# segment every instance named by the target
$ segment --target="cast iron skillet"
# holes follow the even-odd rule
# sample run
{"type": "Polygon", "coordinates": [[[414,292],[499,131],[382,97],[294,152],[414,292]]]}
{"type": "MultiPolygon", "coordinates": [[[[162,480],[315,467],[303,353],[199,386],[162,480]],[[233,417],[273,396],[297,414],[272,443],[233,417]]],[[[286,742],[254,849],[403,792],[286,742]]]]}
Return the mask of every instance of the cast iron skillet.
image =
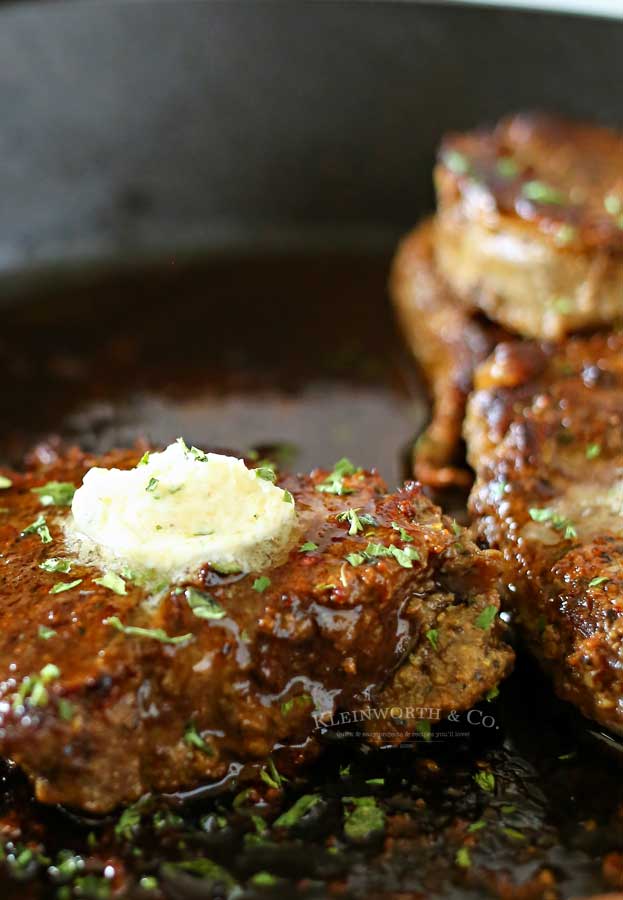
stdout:
{"type": "MultiPolygon", "coordinates": [[[[346,454],[365,466],[377,464],[392,485],[405,475],[403,451],[426,418],[422,386],[393,328],[384,288],[391,249],[398,235],[431,206],[430,172],[434,147],[443,131],[492,119],[508,110],[539,106],[622,125],[619,86],[623,83],[622,22],[451,6],[383,3],[68,3],[4,6],[0,11],[0,198],[1,321],[0,338],[0,458],[17,464],[32,445],[78,442],[97,451],[144,435],[163,443],[182,433],[199,445],[245,450],[252,445],[302,470],[346,454]]],[[[556,701],[539,673],[522,657],[512,678],[470,718],[412,749],[369,753],[355,740],[327,733],[327,752],[313,770],[285,785],[271,771],[259,791],[213,797],[203,789],[188,796],[152,798],[104,820],[86,820],[73,810],[43,808],[32,801],[26,780],[8,764],[2,769],[0,893],[4,896],[138,897],[326,897],[580,897],[623,884],[623,792],[616,740],[597,733],[572,710],[556,701]],[[289,828],[275,822],[303,793],[316,796],[315,805],[289,828]],[[357,804],[376,810],[359,829],[352,824],[357,804]]]]}

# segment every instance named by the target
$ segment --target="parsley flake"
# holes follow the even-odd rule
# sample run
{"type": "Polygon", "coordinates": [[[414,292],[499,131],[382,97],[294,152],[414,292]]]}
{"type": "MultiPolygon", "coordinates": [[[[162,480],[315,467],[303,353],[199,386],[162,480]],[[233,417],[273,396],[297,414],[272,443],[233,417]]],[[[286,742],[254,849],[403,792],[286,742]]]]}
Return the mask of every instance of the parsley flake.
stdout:
{"type": "Polygon", "coordinates": [[[601,576],[593,578],[588,585],[590,588],[598,586],[608,581],[610,579],[606,576],[601,576]]]}
{"type": "Polygon", "coordinates": [[[458,849],[455,857],[455,861],[458,866],[462,868],[469,868],[471,865],[471,859],[468,847],[462,847],[458,849]]]}
{"type": "Polygon", "coordinates": [[[439,633],[437,629],[429,629],[426,633],[426,637],[436,652],[438,649],[438,639],[439,633]]]}
{"type": "Polygon", "coordinates": [[[286,490],[284,492],[283,501],[291,504],[294,505],[294,500],[293,496],[290,491],[286,490]]]}
{"type": "Polygon", "coordinates": [[[218,620],[224,618],[227,614],[225,609],[210,595],[200,591],[192,587],[185,589],[185,596],[188,604],[195,616],[202,619],[209,620],[218,620]]]}
{"type": "Polygon", "coordinates": [[[49,590],[48,594],[58,594],[70,590],[74,588],[81,584],[83,579],[80,578],[70,582],[58,582],[49,590]]]}
{"type": "Polygon", "coordinates": [[[273,467],[268,466],[260,466],[254,470],[257,477],[261,479],[272,483],[276,483],[277,477],[273,467]]]}
{"type": "Polygon", "coordinates": [[[45,486],[34,488],[30,492],[37,494],[42,505],[47,506],[55,505],[60,506],[70,506],[77,488],[74,484],[67,482],[50,481],[45,486]]]}
{"type": "Polygon", "coordinates": [[[481,789],[487,792],[493,792],[495,785],[495,777],[493,773],[484,771],[480,771],[473,775],[473,779],[481,789]]]}
{"type": "Polygon", "coordinates": [[[464,154],[454,150],[448,150],[443,153],[442,158],[443,162],[450,171],[458,175],[463,175],[468,173],[470,169],[470,164],[468,159],[464,154]]]}
{"type": "Polygon", "coordinates": [[[537,180],[532,180],[526,182],[522,187],[522,193],[525,198],[531,201],[543,204],[549,204],[560,205],[565,202],[565,196],[558,190],[544,182],[537,180]]]}
{"type": "Polygon", "coordinates": [[[154,492],[157,487],[159,483],[158,479],[152,476],[149,481],[145,489],[148,492],[154,492]]]}
{"type": "Polygon", "coordinates": [[[206,755],[213,756],[214,752],[210,746],[201,736],[192,722],[187,727],[183,739],[187,745],[199,750],[206,755]]]}
{"type": "Polygon", "coordinates": [[[592,443],[587,446],[585,454],[587,460],[591,460],[596,458],[600,456],[601,452],[601,445],[598,443],[592,443]]]}
{"type": "Polygon", "coordinates": [[[256,591],[261,594],[269,587],[271,583],[271,579],[266,576],[261,576],[254,580],[252,587],[256,591]]]}
{"type": "Polygon", "coordinates": [[[126,585],[124,579],[119,575],[111,571],[98,578],[94,579],[94,583],[110,590],[114,593],[121,596],[126,595],[126,585]]]}
{"type": "Polygon", "coordinates": [[[366,554],[353,552],[346,555],[345,558],[351,566],[356,567],[362,565],[366,560],[366,554]]]}
{"type": "Polygon", "coordinates": [[[543,508],[530,508],[529,511],[530,518],[534,521],[540,523],[549,523],[555,530],[564,532],[564,538],[568,540],[577,537],[577,532],[570,520],[557,513],[552,508],[547,507],[543,508]]]}
{"type": "Polygon", "coordinates": [[[39,568],[48,573],[69,573],[71,569],[71,563],[69,560],[53,557],[52,557],[39,564],[39,568]]]}
{"type": "Polygon", "coordinates": [[[135,637],[143,637],[156,640],[165,644],[178,645],[186,642],[194,636],[190,633],[176,636],[169,636],[162,628],[150,629],[141,627],[124,625],[117,616],[112,616],[102,621],[103,622],[128,636],[135,637]]]}
{"type": "Polygon", "coordinates": [[[312,552],[318,550],[318,545],[312,541],[308,541],[304,543],[299,547],[299,552],[305,553],[308,552],[312,552]]]}
{"type": "Polygon", "coordinates": [[[347,494],[354,493],[354,489],[348,488],[344,485],[344,477],[358,474],[361,470],[355,467],[351,461],[344,457],[337,462],[332,471],[322,483],[315,486],[315,491],[333,494],[341,496],[347,494]]]}
{"type": "Polygon", "coordinates": [[[413,542],[413,537],[401,526],[397,522],[392,522],[391,525],[394,530],[398,532],[402,541],[407,542],[413,542]]]}
{"type": "Polygon", "coordinates": [[[55,630],[42,625],[40,625],[38,629],[38,637],[44,640],[47,640],[57,635],[55,630]]]}
{"type": "Polygon", "coordinates": [[[497,161],[496,168],[498,174],[504,178],[515,178],[519,173],[519,167],[516,161],[511,157],[502,157],[497,161]]]}
{"type": "Polygon", "coordinates": [[[337,522],[348,522],[350,525],[348,534],[352,536],[364,531],[364,526],[376,526],[377,523],[373,516],[365,513],[360,514],[360,508],[354,508],[343,511],[336,516],[337,522]]]}
{"type": "Polygon", "coordinates": [[[385,827],[385,815],[382,809],[378,807],[375,797],[346,797],[343,802],[350,804],[354,804],[354,808],[345,815],[344,826],[344,834],[351,841],[357,843],[369,839],[372,834],[382,832],[385,827]]]}
{"type": "Polygon", "coordinates": [[[313,794],[305,794],[298,798],[292,807],[277,818],[274,823],[274,827],[290,828],[297,824],[303,816],[321,802],[321,798],[317,795],[313,794]]]}
{"type": "Polygon", "coordinates": [[[497,616],[497,607],[493,605],[488,605],[479,615],[475,621],[475,626],[483,630],[487,630],[491,627],[497,616]]]}
{"type": "Polygon", "coordinates": [[[28,526],[21,532],[22,536],[30,534],[37,534],[43,544],[52,543],[52,538],[44,516],[40,515],[35,521],[28,526]]]}

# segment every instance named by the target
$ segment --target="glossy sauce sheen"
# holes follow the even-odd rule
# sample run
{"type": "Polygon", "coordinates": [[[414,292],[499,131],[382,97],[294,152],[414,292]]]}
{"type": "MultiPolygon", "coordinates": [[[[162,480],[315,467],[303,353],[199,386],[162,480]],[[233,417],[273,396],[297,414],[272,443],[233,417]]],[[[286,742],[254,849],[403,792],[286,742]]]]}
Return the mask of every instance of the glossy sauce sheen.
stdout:
{"type": "MultiPolygon", "coordinates": [[[[195,898],[227,896],[222,874],[249,900],[262,896],[427,897],[436,892],[453,900],[487,896],[576,897],[618,889],[623,871],[623,783],[619,766],[587,740],[586,727],[569,708],[554,700],[549,686],[532,668],[523,667],[502,685],[499,699],[481,706],[496,722],[490,730],[461,721],[449,735],[402,750],[368,752],[357,739],[337,739],[302,779],[213,798],[148,800],[128,817],[83,818],[70,811],[37,805],[21,772],[5,764],[0,773],[1,891],[5,898],[55,897],[63,885],[69,896],[112,896],[126,888],[139,897],[195,898]],[[366,798],[378,807],[377,829],[356,838],[347,823],[355,805],[347,797],[366,798]],[[317,804],[291,827],[276,824],[299,796],[316,795],[317,804]],[[493,776],[492,790],[484,790],[473,778],[483,771],[493,776]],[[145,894],[137,886],[142,878],[154,878],[160,887],[145,894]],[[254,883],[259,872],[275,878],[273,889],[254,883]],[[467,847],[469,867],[457,864],[457,853],[467,847]]],[[[301,470],[332,463],[344,453],[363,465],[377,464],[392,487],[404,473],[403,449],[425,421],[425,396],[394,334],[384,295],[387,267],[385,260],[309,258],[288,263],[241,260],[198,270],[164,269],[49,288],[18,311],[4,311],[0,335],[1,411],[0,461],[15,464],[36,440],[58,433],[98,454],[144,434],[161,444],[183,432],[193,442],[244,450],[255,442],[293,441],[297,452],[291,466],[301,470]]]]}

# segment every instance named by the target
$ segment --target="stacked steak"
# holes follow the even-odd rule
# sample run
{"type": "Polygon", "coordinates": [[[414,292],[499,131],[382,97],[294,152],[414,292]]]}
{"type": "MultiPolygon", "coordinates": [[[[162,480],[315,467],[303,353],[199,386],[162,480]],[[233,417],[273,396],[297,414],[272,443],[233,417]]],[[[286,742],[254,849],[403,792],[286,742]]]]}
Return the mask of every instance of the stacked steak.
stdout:
{"type": "Polygon", "coordinates": [[[430,383],[433,400],[433,421],[413,452],[416,475],[434,487],[465,482],[463,436],[475,481],[469,505],[478,539],[502,551],[505,559],[505,602],[513,612],[530,648],[552,675],[559,694],[607,727],[623,732],[623,490],[623,339],[617,332],[623,317],[623,137],[609,130],[540,115],[516,115],[489,129],[447,137],[442,143],[435,172],[438,214],[408,236],[399,248],[392,271],[391,290],[403,330],[430,383]]]}

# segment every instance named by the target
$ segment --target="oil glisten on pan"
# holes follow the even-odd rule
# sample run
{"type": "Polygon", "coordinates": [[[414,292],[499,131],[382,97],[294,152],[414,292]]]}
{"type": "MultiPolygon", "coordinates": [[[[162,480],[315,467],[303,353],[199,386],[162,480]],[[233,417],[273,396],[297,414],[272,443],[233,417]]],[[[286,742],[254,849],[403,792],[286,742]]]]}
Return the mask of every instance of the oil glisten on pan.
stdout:
{"type": "Polygon", "coordinates": [[[4,315],[0,346],[0,601],[1,895],[5,897],[464,897],[539,898],[588,897],[623,888],[623,798],[618,736],[623,732],[621,624],[623,515],[623,138],[601,128],[543,116],[515,115],[488,129],[443,138],[435,171],[438,211],[403,240],[390,267],[384,258],[243,259],[189,268],[169,266],[48,289],[4,315]]]}

